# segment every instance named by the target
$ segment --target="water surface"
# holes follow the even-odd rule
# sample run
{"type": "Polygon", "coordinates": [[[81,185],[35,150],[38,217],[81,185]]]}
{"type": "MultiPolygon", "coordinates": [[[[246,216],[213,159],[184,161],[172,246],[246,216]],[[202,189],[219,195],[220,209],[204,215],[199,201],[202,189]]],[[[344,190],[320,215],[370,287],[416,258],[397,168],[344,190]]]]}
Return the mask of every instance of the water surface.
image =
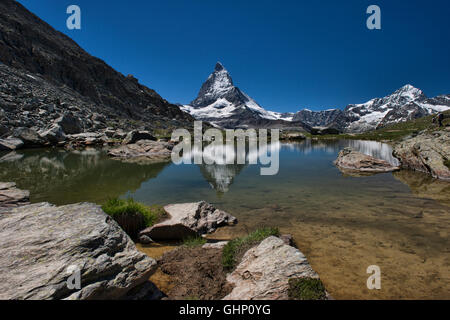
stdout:
{"type": "Polygon", "coordinates": [[[407,171],[363,177],[344,176],[332,163],[341,149],[348,146],[397,164],[390,146],[376,142],[350,141],[307,141],[301,143],[280,145],[280,172],[274,176],[261,176],[259,165],[218,165],[130,164],[109,159],[103,151],[93,150],[70,152],[59,150],[30,150],[0,155],[0,181],[15,181],[20,188],[30,190],[32,202],[46,201],[59,205],[83,201],[102,203],[110,197],[131,197],[148,204],[163,204],[205,200],[235,215],[239,220],[238,227],[221,229],[214,237],[224,239],[242,235],[260,226],[278,226],[283,233],[291,233],[333,296],[339,299],[379,299],[450,298],[450,251],[448,237],[450,223],[450,183],[437,181],[423,174],[407,171]],[[382,273],[382,290],[371,291],[366,288],[366,268],[371,265],[379,265],[382,273]]]}

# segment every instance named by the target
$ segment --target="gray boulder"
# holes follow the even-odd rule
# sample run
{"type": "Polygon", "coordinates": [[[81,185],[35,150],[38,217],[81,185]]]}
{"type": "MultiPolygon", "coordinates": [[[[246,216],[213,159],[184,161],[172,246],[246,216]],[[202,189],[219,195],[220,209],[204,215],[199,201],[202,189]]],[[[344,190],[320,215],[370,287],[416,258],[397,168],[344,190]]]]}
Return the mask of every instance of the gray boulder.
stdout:
{"type": "Polygon", "coordinates": [[[204,201],[200,202],[168,205],[164,207],[169,216],[169,219],[144,230],[140,233],[140,237],[147,236],[154,240],[179,240],[201,235],[212,233],[222,226],[237,224],[237,219],[233,216],[221,210],[217,209],[204,201]]]}
{"type": "Polygon", "coordinates": [[[35,147],[40,146],[43,144],[43,140],[35,130],[29,128],[21,127],[16,129],[13,132],[13,136],[17,138],[22,140],[26,148],[27,147],[35,147]]]}
{"type": "Polygon", "coordinates": [[[72,114],[71,113],[67,113],[56,120],[55,119],[55,124],[60,126],[65,134],[77,134],[82,132],[83,130],[82,125],[80,119],[76,117],[72,114]]]}
{"type": "Polygon", "coordinates": [[[134,144],[139,141],[142,140],[148,140],[155,141],[157,140],[150,132],[146,131],[141,131],[135,130],[130,132],[129,132],[123,141],[123,144],[127,145],[128,144],[134,144]]]}
{"type": "Polygon", "coordinates": [[[5,183],[0,181],[0,208],[7,208],[16,207],[24,205],[29,204],[29,198],[30,194],[29,191],[23,190],[16,188],[16,184],[12,182],[5,183]]]}
{"type": "Polygon", "coordinates": [[[319,279],[318,274],[312,269],[304,255],[297,249],[284,243],[284,241],[279,238],[273,236],[264,240],[257,246],[247,251],[235,271],[228,275],[227,281],[234,285],[232,292],[223,299],[226,300],[288,300],[289,279],[298,278],[310,278],[319,279]]]}
{"type": "Polygon", "coordinates": [[[147,140],[140,140],[133,144],[126,144],[114,149],[108,150],[108,155],[116,159],[125,160],[131,162],[161,162],[170,161],[173,147],[173,143],[167,142],[162,142],[147,140]]]}
{"type": "Polygon", "coordinates": [[[352,174],[352,172],[373,173],[379,173],[390,172],[395,171],[400,169],[399,167],[395,166],[384,160],[378,159],[361,153],[353,150],[350,148],[346,148],[340,152],[337,159],[334,163],[342,172],[348,174],[352,174]]]}
{"type": "Polygon", "coordinates": [[[61,126],[55,124],[51,126],[51,128],[40,133],[41,138],[46,141],[52,144],[57,144],[57,143],[65,141],[66,137],[66,136],[61,126]]]}
{"type": "Polygon", "coordinates": [[[0,151],[12,151],[16,150],[20,148],[24,145],[23,141],[17,138],[7,138],[5,139],[0,139],[0,151]]]}
{"type": "Polygon", "coordinates": [[[12,209],[6,214],[0,215],[0,295],[0,299],[87,299],[118,299],[126,297],[131,290],[145,284],[156,269],[156,261],[137,250],[133,242],[112,218],[105,214],[96,204],[82,203],[57,207],[44,202],[12,209]],[[67,279],[74,274],[68,273],[71,268],[79,269],[81,277],[81,289],[68,289],[67,279]]]}

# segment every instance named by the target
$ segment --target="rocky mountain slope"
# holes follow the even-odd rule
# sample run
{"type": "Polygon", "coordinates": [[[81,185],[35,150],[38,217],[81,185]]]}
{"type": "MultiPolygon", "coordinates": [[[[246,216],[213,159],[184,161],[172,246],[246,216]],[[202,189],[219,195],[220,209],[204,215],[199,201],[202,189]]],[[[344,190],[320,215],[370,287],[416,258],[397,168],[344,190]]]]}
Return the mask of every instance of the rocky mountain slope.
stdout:
{"type": "Polygon", "coordinates": [[[201,88],[197,98],[188,105],[180,106],[182,110],[187,112],[197,119],[210,122],[214,125],[225,128],[248,127],[280,128],[293,127],[300,129],[306,127],[302,122],[292,120],[293,114],[284,114],[265,110],[254,100],[234,85],[231,77],[229,73],[220,62],[218,62],[213,73],[208,78],[201,88]]]}
{"type": "Polygon", "coordinates": [[[1,0],[0,5],[0,98],[1,132],[2,136],[12,135],[16,128],[27,127],[39,132],[49,129],[57,118],[66,115],[78,123],[79,132],[93,131],[111,126],[120,127],[124,129],[139,126],[150,130],[160,128],[190,126],[193,119],[174,105],[166,101],[153,90],[142,85],[131,75],[125,76],[116,71],[101,60],[90,55],[69,38],[56,30],[13,0],[1,0]]]}

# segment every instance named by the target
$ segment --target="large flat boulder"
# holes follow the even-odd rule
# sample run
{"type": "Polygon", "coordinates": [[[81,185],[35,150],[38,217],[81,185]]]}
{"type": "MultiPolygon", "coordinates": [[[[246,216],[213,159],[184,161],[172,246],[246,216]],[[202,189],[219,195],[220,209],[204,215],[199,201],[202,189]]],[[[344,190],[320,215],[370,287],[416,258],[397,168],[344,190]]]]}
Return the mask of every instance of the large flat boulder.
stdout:
{"type": "Polygon", "coordinates": [[[350,148],[346,148],[340,152],[337,159],[334,163],[343,173],[361,172],[362,173],[382,173],[395,171],[400,169],[399,167],[391,164],[387,161],[375,158],[371,156],[363,154],[354,150],[350,148]]]}
{"type": "Polygon", "coordinates": [[[432,133],[422,133],[415,137],[407,139],[396,144],[393,153],[400,161],[403,168],[411,169],[429,174],[435,178],[450,181],[450,170],[449,166],[450,156],[450,131],[439,131],[432,133]]]}
{"type": "Polygon", "coordinates": [[[126,144],[114,149],[108,150],[108,155],[115,159],[117,159],[129,162],[143,162],[147,163],[152,162],[161,162],[170,161],[171,157],[171,153],[173,148],[173,143],[169,142],[146,140],[141,140],[133,144],[126,144]]]}
{"type": "Polygon", "coordinates": [[[315,279],[319,278],[318,274],[312,269],[304,255],[297,249],[286,244],[280,238],[272,236],[264,240],[257,246],[247,251],[243,257],[241,262],[232,273],[228,275],[227,281],[235,286],[232,292],[223,299],[225,300],[288,300],[289,279],[310,278],[315,279]]]}
{"type": "Polygon", "coordinates": [[[0,299],[119,299],[127,296],[132,289],[136,289],[145,284],[156,269],[156,261],[137,250],[133,242],[114,220],[107,215],[96,204],[82,203],[58,207],[45,203],[40,203],[13,209],[0,215],[0,284],[0,299]],[[80,269],[81,279],[81,289],[69,289],[66,282],[71,275],[67,270],[74,267],[80,269]]]}
{"type": "Polygon", "coordinates": [[[9,208],[16,207],[29,204],[29,199],[30,195],[29,191],[23,190],[17,188],[15,183],[11,182],[5,183],[0,181],[0,212],[2,208],[9,208]]]}
{"type": "Polygon", "coordinates": [[[146,236],[154,240],[180,240],[195,236],[212,233],[220,227],[235,224],[237,223],[237,219],[228,213],[218,209],[204,201],[194,203],[174,204],[165,206],[164,208],[168,215],[169,219],[144,230],[140,233],[140,237],[146,236]]]}

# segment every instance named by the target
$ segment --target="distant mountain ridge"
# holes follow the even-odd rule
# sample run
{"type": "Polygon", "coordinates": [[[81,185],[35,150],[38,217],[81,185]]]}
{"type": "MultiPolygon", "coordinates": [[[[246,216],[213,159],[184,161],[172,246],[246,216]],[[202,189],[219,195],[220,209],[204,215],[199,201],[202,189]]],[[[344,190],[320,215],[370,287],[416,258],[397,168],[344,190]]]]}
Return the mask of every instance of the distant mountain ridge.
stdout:
{"type": "Polygon", "coordinates": [[[376,98],[362,104],[350,104],[344,110],[338,109],[332,109],[320,111],[302,110],[296,113],[280,113],[266,110],[250,97],[234,85],[231,76],[221,63],[217,63],[214,71],[202,86],[196,99],[188,105],[181,106],[182,110],[191,114],[194,118],[210,122],[215,125],[223,128],[262,126],[286,128],[295,128],[308,129],[308,127],[332,127],[347,132],[361,132],[375,129],[381,126],[402,121],[407,121],[450,109],[450,95],[445,95],[432,98],[427,98],[421,90],[410,85],[406,85],[384,98],[376,98]]]}

